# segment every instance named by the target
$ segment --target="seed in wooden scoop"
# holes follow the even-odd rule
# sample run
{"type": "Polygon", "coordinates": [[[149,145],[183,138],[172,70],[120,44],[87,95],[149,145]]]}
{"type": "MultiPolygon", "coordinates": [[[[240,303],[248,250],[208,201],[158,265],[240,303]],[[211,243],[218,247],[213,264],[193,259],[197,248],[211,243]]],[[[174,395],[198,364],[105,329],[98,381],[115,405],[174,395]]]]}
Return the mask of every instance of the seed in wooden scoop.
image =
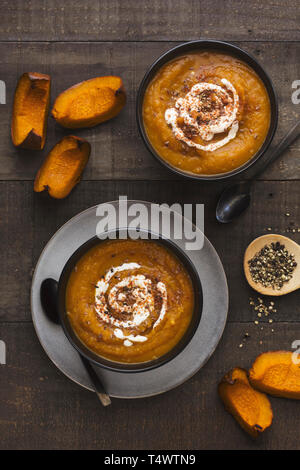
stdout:
{"type": "Polygon", "coordinates": [[[294,255],[288,252],[284,245],[279,242],[275,242],[265,246],[248,261],[249,269],[252,278],[255,283],[259,283],[265,287],[280,290],[283,286],[287,282],[293,277],[293,272],[297,265],[294,255]]]}

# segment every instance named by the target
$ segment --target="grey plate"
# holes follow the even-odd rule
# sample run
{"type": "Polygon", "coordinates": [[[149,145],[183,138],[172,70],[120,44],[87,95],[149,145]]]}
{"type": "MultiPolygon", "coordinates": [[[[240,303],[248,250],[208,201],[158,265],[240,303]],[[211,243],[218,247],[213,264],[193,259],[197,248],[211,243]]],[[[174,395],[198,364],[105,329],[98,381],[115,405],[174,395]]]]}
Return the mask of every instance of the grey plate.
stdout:
{"type": "MultiPolygon", "coordinates": [[[[220,260],[215,250],[209,241],[205,237],[203,249],[195,251],[186,251],[197,270],[201,280],[203,292],[203,311],[199,326],[192,340],[178,356],[168,363],[156,369],[145,372],[133,373],[128,374],[108,371],[95,366],[95,369],[101,378],[109,395],[118,398],[141,398],[155,395],[168,391],[181,384],[194,375],[205,363],[213,353],[222,335],[226,322],[228,307],[228,288],[225,274],[220,260]]],[[[40,300],[40,288],[42,281],[46,278],[51,277],[58,280],[61,272],[67,260],[77,248],[96,234],[96,228],[99,218],[96,214],[98,205],[82,212],[63,225],[50,240],[44,249],[38,261],[33,277],[31,293],[31,306],[33,323],[40,342],[51,361],[69,378],[80,385],[92,391],[93,388],[77,353],[64,334],[61,327],[52,323],[46,316],[43,311],[40,300]]],[[[176,240],[172,238],[173,242],[183,249],[185,240],[176,240]]],[[[118,212],[119,201],[111,202],[118,212]]],[[[128,201],[128,206],[138,201],[128,201]]]]}

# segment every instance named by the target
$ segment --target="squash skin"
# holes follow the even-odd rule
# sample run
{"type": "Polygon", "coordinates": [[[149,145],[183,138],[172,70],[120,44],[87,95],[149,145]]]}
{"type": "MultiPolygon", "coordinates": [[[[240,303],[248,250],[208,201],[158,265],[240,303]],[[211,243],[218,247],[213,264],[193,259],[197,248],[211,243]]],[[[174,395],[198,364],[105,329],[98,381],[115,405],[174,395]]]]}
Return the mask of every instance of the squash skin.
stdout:
{"type": "Polygon", "coordinates": [[[218,386],[218,392],[220,397],[223,402],[226,409],[236,420],[240,425],[251,437],[256,438],[271,425],[273,417],[272,409],[268,397],[264,394],[252,388],[251,384],[249,383],[246,370],[239,368],[234,368],[225,375],[218,386]]]}
{"type": "Polygon", "coordinates": [[[105,76],[98,77],[81,82],[63,91],[56,99],[51,113],[55,120],[63,127],[72,129],[81,128],[93,127],[118,115],[126,103],[126,94],[123,83],[121,78],[116,76],[105,76]]]}
{"type": "Polygon", "coordinates": [[[269,351],[258,356],[249,371],[249,379],[253,387],[274,396],[300,400],[300,364],[297,365],[292,362],[292,357],[293,353],[290,351],[269,351]]]}
{"type": "Polygon", "coordinates": [[[24,73],[19,80],[15,91],[12,118],[11,129],[12,142],[16,147],[33,150],[42,150],[45,144],[47,128],[47,123],[50,101],[50,95],[51,79],[49,75],[32,72],[30,73],[24,73]],[[26,131],[21,139],[17,134],[22,133],[22,124],[27,126],[28,130],[26,131]],[[32,105],[35,109],[31,110],[26,108],[26,100],[32,101],[32,105]],[[35,111],[38,107],[38,113],[35,111]],[[38,121],[36,123],[36,115],[38,121]]]}
{"type": "Polygon", "coordinates": [[[49,195],[56,199],[62,199],[69,195],[73,188],[80,180],[81,175],[89,159],[91,148],[90,144],[84,139],[71,135],[65,137],[55,145],[46,157],[41,167],[38,171],[34,183],[34,192],[48,191],[49,195]]]}

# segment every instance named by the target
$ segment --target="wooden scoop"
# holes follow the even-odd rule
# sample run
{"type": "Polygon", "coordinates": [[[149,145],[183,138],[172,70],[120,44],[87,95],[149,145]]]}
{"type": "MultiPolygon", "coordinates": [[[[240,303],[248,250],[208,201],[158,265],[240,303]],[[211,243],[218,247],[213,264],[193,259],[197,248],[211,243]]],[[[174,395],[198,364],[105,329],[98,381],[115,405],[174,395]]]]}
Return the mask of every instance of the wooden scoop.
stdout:
{"type": "Polygon", "coordinates": [[[268,234],[257,238],[250,243],[245,252],[244,259],[244,270],[247,281],[252,288],[261,294],[272,296],[282,296],[300,288],[300,246],[295,242],[289,238],[278,234],[268,234]],[[251,276],[249,268],[248,261],[266,245],[279,242],[287,249],[289,253],[294,255],[297,265],[292,274],[292,278],[287,282],[285,282],[280,290],[273,289],[272,287],[264,287],[262,284],[254,282],[251,276]]]}

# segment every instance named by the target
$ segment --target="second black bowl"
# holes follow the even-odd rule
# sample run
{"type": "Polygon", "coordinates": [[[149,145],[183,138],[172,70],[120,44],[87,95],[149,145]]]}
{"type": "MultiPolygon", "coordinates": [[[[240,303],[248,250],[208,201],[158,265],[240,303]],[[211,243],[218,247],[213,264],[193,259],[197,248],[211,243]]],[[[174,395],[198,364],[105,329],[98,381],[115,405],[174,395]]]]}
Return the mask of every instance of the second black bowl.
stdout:
{"type": "Polygon", "coordinates": [[[244,171],[252,165],[265,153],[273,139],[277,127],[278,119],[278,102],[274,87],[270,77],[254,56],[240,48],[232,44],[226,42],[213,40],[196,40],[179,45],[166,52],[155,61],[150,67],[146,73],[140,85],[137,96],[136,110],[137,122],[140,134],[146,146],[153,156],[165,167],[177,174],[195,180],[218,180],[228,178],[238,174],[244,171]],[[183,171],[171,165],[159,155],[152,145],[148,137],[144,126],[143,117],[143,102],[145,92],[149,84],[161,67],[175,58],[185,53],[189,53],[202,50],[220,51],[234,56],[240,59],[250,66],[258,75],[264,84],[269,96],[271,111],[270,127],[263,145],[255,155],[241,166],[229,172],[210,175],[197,175],[183,171]]]}
{"type": "MultiPolygon", "coordinates": [[[[175,346],[168,352],[162,356],[152,361],[137,363],[122,363],[109,360],[97,354],[87,347],[77,336],[70,323],[66,309],[66,290],[69,278],[76,264],[85,253],[95,246],[104,241],[95,236],[79,247],[68,260],[63,269],[58,284],[58,310],[61,324],[66,335],[72,345],[78,352],[96,365],[112,371],[123,372],[141,372],[156,368],[170,361],[182,351],[186,347],[193,337],[199,325],[202,313],[203,301],[202,288],[200,279],[196,269],[188,256],[173,241],[159,236],[152,242],[161,244],[171,251],[182,263],[185,267],[190,276],[193,286],[195,301],[192,318],[187,330],[183,336],[175,346]]],[[[151,239],[151,233],[140,230],[146,234],[149,240],[151,239]]],[[[128,233],[131,229],[127,229],[128,233]]]]}

